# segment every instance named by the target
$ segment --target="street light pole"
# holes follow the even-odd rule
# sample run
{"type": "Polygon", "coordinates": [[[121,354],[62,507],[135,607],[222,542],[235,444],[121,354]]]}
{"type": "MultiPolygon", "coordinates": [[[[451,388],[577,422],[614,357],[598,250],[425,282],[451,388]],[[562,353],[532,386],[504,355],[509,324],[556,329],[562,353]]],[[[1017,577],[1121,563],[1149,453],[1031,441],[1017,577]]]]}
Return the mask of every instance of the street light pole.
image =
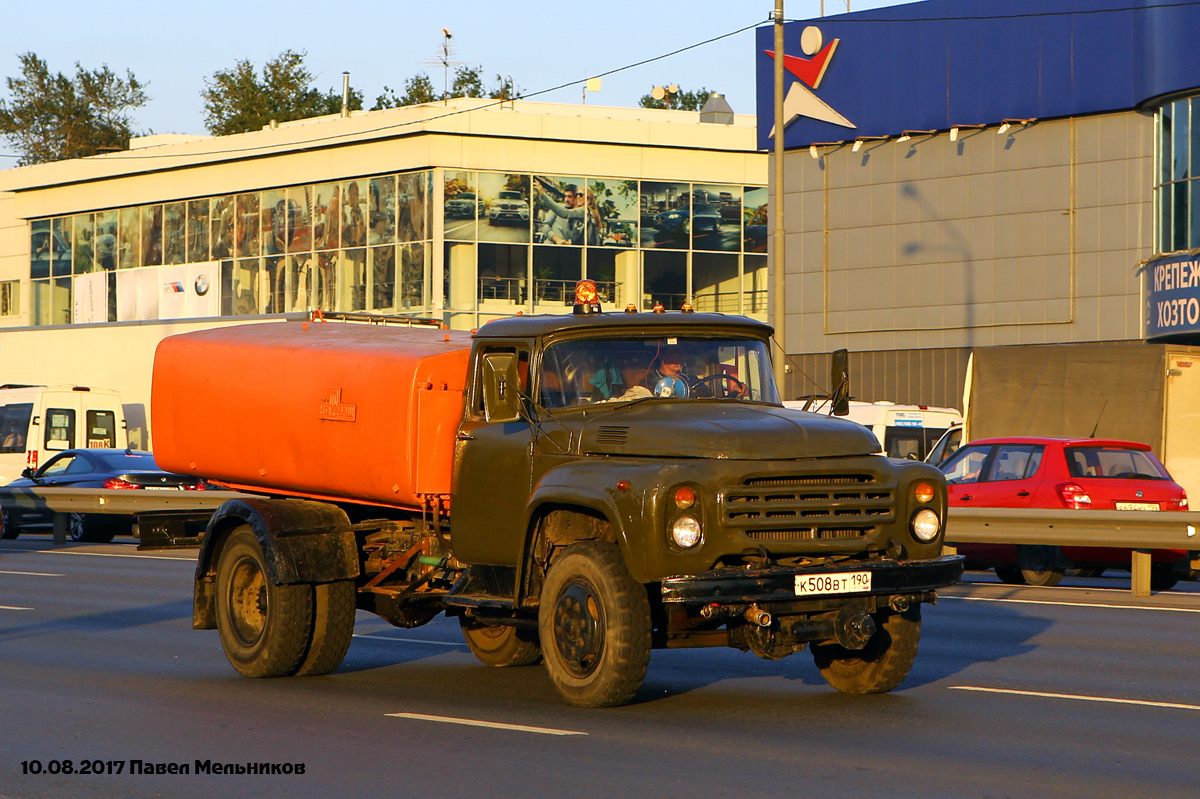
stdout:
{"type": "Polygon", "coordinates": [[[786,306],[785,300],[786,272],[784,214],[784,69],[783,0],[775,0],[774,29],[774,207],[769,209],[770,215],[774,222],[773,243],[773,293],[772,318],[774,325],[777,350],[773,358],[775,380],[782,397],[785,390],[785,374],[786,348],[784,331],[786,306]]]}

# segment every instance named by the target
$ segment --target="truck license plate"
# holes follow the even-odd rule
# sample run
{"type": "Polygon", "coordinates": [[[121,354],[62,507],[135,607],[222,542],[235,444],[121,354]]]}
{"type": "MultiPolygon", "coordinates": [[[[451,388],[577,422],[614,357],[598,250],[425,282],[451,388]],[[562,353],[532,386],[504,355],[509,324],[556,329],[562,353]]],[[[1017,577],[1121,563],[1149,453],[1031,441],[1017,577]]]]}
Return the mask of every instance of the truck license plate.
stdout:
{"type": "Polygon", "coordinates": [[[1142,502],[1115,502],[1115,510],[1159,511],[1160,508],[1158,503],[1142,502]]]}
{"type": "Polygon", "coordinates": [[[180,490],[179,487],[171,486],[146,486],[145,489],[155,491],[175,491],[180,490]]]}
{"type": "Polygon", "coordinates": [[[869,592],[872,588],[872,573],[868,571],[843,573],[804,575],[796,575],[795,580],[795,592],[797,596],[806,596],[822,594],[841,594],[863,592],[869,592]]]}

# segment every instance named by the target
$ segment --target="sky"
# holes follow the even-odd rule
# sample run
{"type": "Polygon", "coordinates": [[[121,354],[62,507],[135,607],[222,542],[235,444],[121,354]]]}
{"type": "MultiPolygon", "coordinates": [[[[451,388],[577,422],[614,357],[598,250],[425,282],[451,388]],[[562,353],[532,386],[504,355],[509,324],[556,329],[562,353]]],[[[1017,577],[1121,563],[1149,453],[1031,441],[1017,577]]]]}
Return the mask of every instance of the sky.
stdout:
{"type": "MultiPolygon", "coordinates": [[[[89,70],[106,64],[122,75],[127,69],[148,85],[149,103],[133,112],[134,130],[140,133],[205,134],[201,94],[206,78],[247,58],[257,67],[286,50],[303,51],[318,90],[341,89],[343,71],[350,72],[352,85],[363,92],[367,109],[388,85],[400,93],[408,77],[424,71],[440,90],[443,67],[433,63],[439,53],[443,26],[451,31],[455,61],[483,68],[490,86],[499,74],[510,75],[525,95],[664,54],[767,21],[774,0],[681,0],[651,4],[632,0],[483,2],[479,0],[398,0],[394,2],[305,3],[300,0],[208,0],[192,3],[128,1],[116,4],[64,0],[47,7],[27,2],[9,4],[0,33],[0,76],[19,76],[18,54],[31,51],[47,61],[51,72],[74,73],[76,61],[89,70]]],[[[589,104],[632,106],[656,84],[723,92],[736,113],[754,113],[753,30],[749,30],[675,56],[603,78],[601,92],[588,95],[589,104]]],[[[787,19],[819,17],[821,0],[785,0],[787,19]]],[[[581,101],[581,85],[538,96],[543,101],[573,103],[581,101]]],[[[852,12],[900,4],[901,0],[850,0],[852,12]]],[[[0,169],[15,164],[13,145],[0,140],[0,169]]],[[[846,0],[824,0],[826,14],[844,12],[846,0]]],[[[6,84],[0,97],[9,98],[6,84]]]]}

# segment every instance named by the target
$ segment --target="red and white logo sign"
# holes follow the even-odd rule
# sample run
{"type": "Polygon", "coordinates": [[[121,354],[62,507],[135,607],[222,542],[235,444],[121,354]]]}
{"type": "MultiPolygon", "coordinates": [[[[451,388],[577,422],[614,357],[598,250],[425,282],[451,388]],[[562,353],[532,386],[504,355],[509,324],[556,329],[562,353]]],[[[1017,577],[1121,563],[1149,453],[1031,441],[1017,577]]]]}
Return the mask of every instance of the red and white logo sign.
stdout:
{"type": "MultiPolygon", "coordinates": [[[[849,128],[857,128],[854,124],[818,97],[813,91],[819,87],[840,40],[835,39],[824,45],[822,32],[815,26],[808,26],[801,33],[801,49],[808,58],[783,54],[784,69],[797,78],[788,89],[784,99],[784,129],[801,116],[849,128]]],[[[775,58],[774,51],[765,51],[770,57],[775,58]]],[[[774,127],[769,135],[774,136],[774,127]]]]}

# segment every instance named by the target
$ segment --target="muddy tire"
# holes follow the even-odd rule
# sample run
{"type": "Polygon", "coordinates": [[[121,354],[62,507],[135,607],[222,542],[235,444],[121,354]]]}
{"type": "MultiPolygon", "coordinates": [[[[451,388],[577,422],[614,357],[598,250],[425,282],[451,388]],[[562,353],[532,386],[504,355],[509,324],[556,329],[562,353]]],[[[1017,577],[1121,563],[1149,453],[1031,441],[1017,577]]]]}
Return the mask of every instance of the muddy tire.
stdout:
{"type": "Polygon", "coordinates": [[[221,553],[217,573],[217,626],[224,651],[234,669],[246,677],[274,677],[295,675],[304,663],[312,636],[314,617],[314,593],[312,584],[274,585],[268,578],[261,547],[248,525],[243,525],[232,532],[221,553]]]}
{"type": "Polygon", "coordinates": [[[588,540],[571,545],[552,562],[546,576],[539,603],[539,630],[546,669],[557,689],[570,704],[586,707],[607,707],[623,704],[632,699],[644,680],[649,660],[651,641],[651,615],[646,589],[631,577],[617,545],[588,540]]]}
{"type": "Polygon", "coordinates": [[[921,628],[920,605],[916,605],[903,613],[895,613],[886,609],[873,615],[878,629],[862,650],[849,650],[837,644],[819,644],[811,647],[816,665],[828,683],[842,693],[855,694],[885,693],[899,686],[908,675],[917,653],[921,628]]]}
{"type": "Polygon", "coordinates": [[[542,654],[540,644],[536,633],[511,626],[483,624],[462,615],[459,620],[464,639],[471,651],[480,662],[486,665],[496,667],[508,667],[534,665],[542,660],[542,654]]]}
{"type": "Polygon", "coordinates": [[[1018,549],[1018,562],[1020,566],[1021,573],[1028,585],[1035,586],[1051,587],[1059,584],[1064,575],[1064,569],[1060,563],[1060,559],[1058,547],[1042,545],[1020,545],[1018,549]]]}
{"type": "Polygon", "coordinates": [[[312,586],[314,597],[314,619],[310,645],[303,663],[296,672],[296,676],[318,676],[327,674],[335,670],[345,657],[352,639],[356,612],[356,589],[354,581],[344,580],[312,586]]]}

